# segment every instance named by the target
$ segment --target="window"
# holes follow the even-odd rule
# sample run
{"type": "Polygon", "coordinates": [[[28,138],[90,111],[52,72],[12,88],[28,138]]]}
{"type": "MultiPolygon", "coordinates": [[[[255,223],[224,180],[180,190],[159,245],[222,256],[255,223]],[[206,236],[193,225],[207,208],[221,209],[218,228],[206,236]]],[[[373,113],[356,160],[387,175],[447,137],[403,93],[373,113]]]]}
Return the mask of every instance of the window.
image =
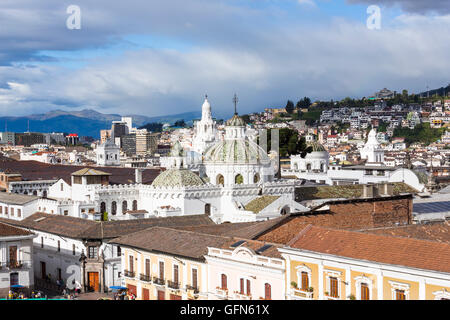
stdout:
{"type": "Polygon", "coordinates": [[[45,238],[41,237],[41,248],[44,248],[44,239],[45,238]]]}
{"type": "Polygon", "coordinates": [[[62,272],[61,268],[57,268],[57,275],[58,279],[57,277],[58,280],[62,280],[62,272]]]}
{"type": "Polygon", "coordinates": [[[222,289],[226,290],[227,288],[227,276],[224,274],[222,274],[221,277],[221,289],[222,289]]]}
{"type": "Polygon", "coordinates": [[[301,273],[301,289],[306,291],[309,287],[309,276],[307,272],[303,271],[301,273]]]}
{"type": "Polygon", "coordinates": [[[192,272],[192,286],[195,288],[197,288],[198,284],[198,280],[197,275],[198,277],[198,273],[197,269],[194,269],[193,267],[192,272]]]}
{"type": "Polygon", "coordinates": [[[68,210],[64,210],[64,215],[67,216],[68,214],[68,210]]]}
{"type": "Polygon", "coordinates": [[[8,207],[5,207],[5,215],[8,215],[8,207]]]}
{"type": "Polygon", "coordinates": [[[251,284],[249,279],[240,278],[240,294],[245,294],[249,296],[251,295],[251,284]]]}
{"type": "Polygon", "coordinates": [[[14,208],[11,208],[11,216],[14,216],[14,208]]]}
{"type": "Polygon", "coordinates": [[[127,208],[127,201],[123,201],[122,204],[122,214],[125,214],[128,209],[127,208]]]}
{"type": "Polygon", "coordinates": [[[369,286],[365,283],[361,283],[360,287],[361,289],[361,300],[370,300],[369,291],[369,286]]]}
{"type": "Polygon", "coordinates": [[[116,215],[117,211],[117,204],[114,200],[111,205],[111,211],[112,215],[116,215]]]}
{"type": "Polygon", "coordinates": [[[216,177],[216,184],[219,185],[224,185],[224,176],[220,174],[216,177]]]}
{"type": "Polygon", "coordinates": [[[271,300],[271,285],[269,283],[265,283],[265,300],[271,300]]]}
{"type": "Polygon", "coordinates": [[[89,246],[88,249],[89,250],[88,253],[88,258],[92,259],[96,259],[97,257],[98,252],[98,248],[95,246],[89,246]]]}
{"type": "Polygon", "coordinates": [[[241,174],[237,174],[239,175],[236,175],[235,180],[235,184],[243,184],[244,180],[242,175],[241,174]]]}
{"type": "Polygon", "coordinates": [[[137,201],[138,200],[134,200],[132,204],[132,210],[134,211],[138,210],[137,201]]]}
{"type": "Polygon", "coordinates": [[[18,209],[17,212],[17,216],[20,217],[21,217],[21,209],[18,209]]]}
{"type": "Polygon", "coordinates": [[[0,206],[0,214],[4,213],[3,212],[3,206],[0,206]]]}
{"type": "Polygon", "coordinates": [[[117,246],[117,256],[120,257],[121,255],[121,247],[119,246],[117,246]]]}
{"type": "Polygon", "coordinates": [[[129,259],[129,271],[132,272],[134,271],[134,256],[131,256],[130,254],[129,259]]]}
{"type": "Polygon", "coordinates": [[[146,276],[150,276],[150,259],[146,259],[145,262],[145,274],[146,276]]]}
{"type": "Polygon", "coordinates": [[[75,244],[73,244],[72,249],[73,255],[77,254],[76,253],[76,248],[75,244]]]}
{"type": "Polygon", "coordinates": [[[331,297],[337,298],[339,297],[338,288],[338,279],[334,277],[330,277],[330,292],[329,292],[331,297]]]}
{"type": "Polygon", "coordinates": [[[64,191],[64,186],[62,182],[60,185],[60,191],[64,191]]]}
{"type": "Polygon", "coordinates": [[[404,290],[400,290],[396,289],[395,291],[396,295],[396,300],[406,300],[405,290],[404,292],[404,290]]]}
{"type": "Polygon", "coordinates": [[[159,263],[159,277],[160,279],[164,279],[164,263],[165,262],[161,261],[159,263]]]}
{"type": "Polygon", "coordinates": [[[179,272],[178,274],[179,270],[178,265],[174,265],[173,268],[173,281],[174,283],[178,283],[179,281],[179,272]]]}
{"type": "Polygon", "coordinates": [[[60,252],[60,242],[58,239],[57,246],[57,252],[60,252]]]}

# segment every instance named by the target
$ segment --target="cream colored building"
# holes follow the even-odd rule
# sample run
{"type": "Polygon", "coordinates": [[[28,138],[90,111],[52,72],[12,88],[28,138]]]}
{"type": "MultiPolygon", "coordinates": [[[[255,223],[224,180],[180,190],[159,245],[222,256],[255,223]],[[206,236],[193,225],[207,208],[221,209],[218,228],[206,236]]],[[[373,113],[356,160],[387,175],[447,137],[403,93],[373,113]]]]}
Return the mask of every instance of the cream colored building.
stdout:
{"type": "Polygon", "coordinates": [[[286,282],[287,290],[286,299],[293,300],[349,300],[435,300],[450,299],[450,245],[446,243],[356,232],[321,228],[310,225],[306,228],[284,248],[279,249],[286,261],[286,282]]]}

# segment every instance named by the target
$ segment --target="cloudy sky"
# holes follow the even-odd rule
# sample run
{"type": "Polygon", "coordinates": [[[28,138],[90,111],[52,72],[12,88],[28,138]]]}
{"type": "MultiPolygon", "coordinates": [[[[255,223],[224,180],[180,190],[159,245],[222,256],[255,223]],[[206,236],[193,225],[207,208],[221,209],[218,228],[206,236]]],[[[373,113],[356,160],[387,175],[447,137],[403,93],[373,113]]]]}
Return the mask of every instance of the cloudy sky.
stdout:
{"type": "Polygon", "coordinates": [[[134,0],[121,1],[100,0],[0,0],[0,115],[24,115],[58,109],[69,110],[91,108],[101,112],[154,116],[199,110],[206,92],[209,97],[215,114],[220,116],[232,113],[232,96],[236,92],[240,98],[239,113],[258,111],[270,106],[284,106],[288,98],[295,101],[307,95],[313,100],[368,96],[385,87],[398,91],[405,89],[416,92],[447,85],[450,81],[450,7],[447,0],[134,0]],[[368,5],[378,5],[381,9],[381,30],[367,29],[368,5]],[[66,9],[71,5],[78,5],[81,11],[81,29],[68,29],[66,23],[69,16],[66,9]]]}

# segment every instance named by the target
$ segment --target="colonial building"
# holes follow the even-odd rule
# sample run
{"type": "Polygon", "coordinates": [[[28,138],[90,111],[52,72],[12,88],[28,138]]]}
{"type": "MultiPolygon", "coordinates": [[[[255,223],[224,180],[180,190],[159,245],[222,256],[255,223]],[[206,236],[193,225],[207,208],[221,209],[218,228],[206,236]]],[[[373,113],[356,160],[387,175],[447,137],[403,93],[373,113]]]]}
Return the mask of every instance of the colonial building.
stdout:
{"type": "Polygon", "coordinates": [[[322,228],[309,225],[303,230],[283,248],[279,250],[286,261],[286,275],[287,299],[302,300],[306,299],[333,300],[445,300],[450,299],[450,245],[446,243],[396,237],[322,228]]]}
{"type": "Polygon", "coordinates": [[[6,297],[11,285],[21,285],[28,289],[32,289],[34,285],[33,258],[33,240],[36,236],[34,233],[12,226],[0,222],[0,297],[6,297]]]}

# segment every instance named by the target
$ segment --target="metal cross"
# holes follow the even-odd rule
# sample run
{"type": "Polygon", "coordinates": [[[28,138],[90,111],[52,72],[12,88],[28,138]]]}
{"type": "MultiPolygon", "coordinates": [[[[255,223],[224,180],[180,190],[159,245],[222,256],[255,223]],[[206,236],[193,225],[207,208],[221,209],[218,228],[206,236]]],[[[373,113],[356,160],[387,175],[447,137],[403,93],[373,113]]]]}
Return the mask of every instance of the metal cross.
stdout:
{"type": "Polygon", "coordinates": [[[232,100],[234,104],[235,111],[235,115],[237,115],[237,104],[239,100],[238,99],[237,95],[235,93],[233,99],[234,100],[232,100]]]}

